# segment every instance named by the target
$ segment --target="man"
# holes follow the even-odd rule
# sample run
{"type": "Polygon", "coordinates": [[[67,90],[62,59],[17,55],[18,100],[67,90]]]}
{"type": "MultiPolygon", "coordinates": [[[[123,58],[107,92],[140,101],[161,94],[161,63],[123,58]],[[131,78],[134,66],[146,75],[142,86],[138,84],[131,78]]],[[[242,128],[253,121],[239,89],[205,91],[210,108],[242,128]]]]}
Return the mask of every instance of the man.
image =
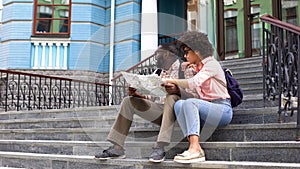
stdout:
{"type": "MultiPolygon", "coordinates": [[[[186,90],[178,88],[176,85],[170,84],[165,84],[164,86],[168,94],[166,96],[163,103],[158,103],[149,97],[137,92],[137,90],[129,87],[128,92],[128,96],[123,99],[118,115],[107,138],[113,145],[101,153],[102,154],[95,155],[95,158],[102,159],[121,158],[125,158],[124,143],[129,131],[133,118],[134,114],[161,126],[158,134],[157,141],[149,158],[149,162],[162,162],[165,158],[165,152],[164,147],[170,143],[172,134],[174,128],[175,116],[173,108],[176,100],[194,97],[198,98],[198,95],[194,92],[188,89],[186,90]]],[[[178,50],[174,44],[166,44],[159,46],[155,53],[157,61],[157,67],[166,70],[162,72],[161,76],[166,76],[178,79],[180,72],[179,70],[180,66],[180,62],[177,56],[178,50]]],[[[191,69],[186,69],[184,73],[186,78],[190,78],[194,75],[191,69]]]]}

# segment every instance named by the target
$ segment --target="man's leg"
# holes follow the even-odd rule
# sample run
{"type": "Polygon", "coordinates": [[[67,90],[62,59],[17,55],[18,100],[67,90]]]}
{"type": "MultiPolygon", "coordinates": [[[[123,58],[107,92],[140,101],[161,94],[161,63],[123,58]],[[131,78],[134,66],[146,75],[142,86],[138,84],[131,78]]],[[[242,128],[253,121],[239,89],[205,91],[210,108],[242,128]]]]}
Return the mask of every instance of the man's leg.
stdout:
{"type": "Polygon", "coordinates": [[[165,145],[168,145],[171,141],[171,139],[174,127],[174,123],[176,119],[174,111],[174,105],[176,101],[180,99],[181,98],[177,95],[167,95],[164,106],[163,114],[162,118],[161,125],[157,141],[159,143],[165,143],[165,145]]]}
{"type": "Polygon", "coordinates": [[[153,151],[150,156],[149,159],[150,162],[160,162],[164,161],[165,157],[165,152],[164,147],[170,143],[174,127],[175,118],[174,109],[174,105],[177,100],[179,100],[180,97],[176,95],[167,95],[164,106],[163,113],[162,117],[160,130],[158,135],[157,142],[156,146],[153,149],[153,151]]]}
{"type": "MultiPolygon", "coordinates": [[[[156,124],[160,125],[161,121],[161,117],[163,110],[163,104],[155,103],[149,100],[139,98],[135,97],[125,97],[122,102],[121,105],[118,115],[111,129],[107,138],[108,141],[112,142],[115,145],[107,150],[103,150],[107,152],[110,151],[120,150],[124,152],[124,148],[123,150],[125,140],[128,134],[133,119],[133,115],[136,114],[143,118],[152,122],[156,124]]],[[[103,154],[96,156],[98,158],[102,158],[103,154]]]]}

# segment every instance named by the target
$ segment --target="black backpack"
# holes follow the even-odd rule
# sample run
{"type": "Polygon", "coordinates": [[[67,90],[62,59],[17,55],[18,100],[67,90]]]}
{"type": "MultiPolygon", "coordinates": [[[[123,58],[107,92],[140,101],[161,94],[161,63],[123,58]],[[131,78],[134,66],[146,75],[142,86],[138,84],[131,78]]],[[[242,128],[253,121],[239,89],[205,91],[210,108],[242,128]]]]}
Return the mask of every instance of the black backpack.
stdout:
{"type": "MultiPolygon", "coordinates": [[[[227,83],[227,86],[226,86],[229,94],[231,98],[231,103],[232,107],[235,107],[242,103],[243,97],[243,93],[242,89],[241,89],[239,84],[235,78],[233,77],[232,73],[229,69],[225,68],[223,68],[224,74],[225,74],[225,78],[227,83]]],[[[225,86],[225,84],[220,80],[216,78],[215,78],[216,80],[224,86],[225,86]]]]}

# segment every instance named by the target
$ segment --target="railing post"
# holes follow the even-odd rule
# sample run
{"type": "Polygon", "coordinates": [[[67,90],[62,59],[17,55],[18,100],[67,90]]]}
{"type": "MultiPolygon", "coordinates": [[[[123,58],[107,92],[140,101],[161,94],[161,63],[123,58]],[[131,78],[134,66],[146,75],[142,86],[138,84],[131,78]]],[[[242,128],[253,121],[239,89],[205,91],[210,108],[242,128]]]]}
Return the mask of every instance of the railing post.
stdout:
{"type": "Polygon", "coordinates": [[[299,83],[300,77],[300,67],[299,69],[300,63],[300,35],[297,36],[298,48],[297,59],[298,63],[296,64],[298,65],[297,68],[298,81],[297,86],[297,92],[298,96],[297,103],[297,118],[296,135],[296,141],[300,141],[300,102],[299,104],[300,100],[300,81],[299,83]]]}

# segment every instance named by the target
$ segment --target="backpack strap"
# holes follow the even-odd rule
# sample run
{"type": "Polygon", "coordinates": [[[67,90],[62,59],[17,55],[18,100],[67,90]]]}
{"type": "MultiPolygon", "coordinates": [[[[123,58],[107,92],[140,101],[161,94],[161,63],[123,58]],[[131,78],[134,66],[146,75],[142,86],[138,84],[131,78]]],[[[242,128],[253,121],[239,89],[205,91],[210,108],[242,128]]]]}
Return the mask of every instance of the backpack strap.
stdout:
{"type": "Polygon", "coordinates": [[[226,88],[227,88],[227,85],[221,80],[215,77],[211,77],[214,79],[218,82],[223,86],[226,88]]]}

